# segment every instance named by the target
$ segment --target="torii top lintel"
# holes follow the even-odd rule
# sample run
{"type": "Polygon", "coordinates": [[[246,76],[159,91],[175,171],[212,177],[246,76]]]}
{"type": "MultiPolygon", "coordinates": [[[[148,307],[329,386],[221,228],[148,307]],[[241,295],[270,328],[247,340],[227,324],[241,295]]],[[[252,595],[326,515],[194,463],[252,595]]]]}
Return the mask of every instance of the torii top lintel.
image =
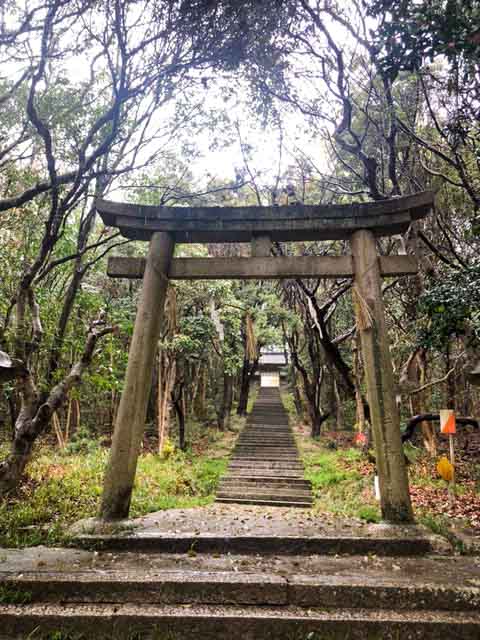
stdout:
{"type": "Polygon", "coordinates": [[[393,235],[406,232],[411,222],[427,215],[434,203],[434,194],[429,190],[412,195],[372,202],[337,205],[312,205],[225,207],[170,207],[119,203],[97,198],[96,208],[106,226],[116,226],[124,237],[139,240],[149,240],[154,232],[164,231],[173,234],[176,242],[184,243],[201,242],[249,242],[253,237],[266,235],[275,241],[295,241],[347,239],[356,231],[362,229],[370,230],[377,236],[393,235]]]}

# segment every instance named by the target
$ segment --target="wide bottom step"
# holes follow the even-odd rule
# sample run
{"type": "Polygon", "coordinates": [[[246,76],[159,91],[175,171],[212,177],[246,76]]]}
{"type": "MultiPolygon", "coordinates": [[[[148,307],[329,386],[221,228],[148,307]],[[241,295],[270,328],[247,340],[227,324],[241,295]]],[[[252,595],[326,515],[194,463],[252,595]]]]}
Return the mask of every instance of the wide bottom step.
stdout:
{"type": "Polygon", "coordinates": [[[449,613],[438,611],[406,612],[353,609],[341,609],[330,611],[289,607],[176,606],[128,605],[88,605],[69,606],[37,605],[0,607],[1,638],[8,640],[31,638],[63,637],[67,634],[86,639],[107,640],[140,638],[144,640],[274,640],[346,640],[401,640],[450,638],[460,640],[477,640],[480,636],[480,616],[475,614],[449,613]]]}

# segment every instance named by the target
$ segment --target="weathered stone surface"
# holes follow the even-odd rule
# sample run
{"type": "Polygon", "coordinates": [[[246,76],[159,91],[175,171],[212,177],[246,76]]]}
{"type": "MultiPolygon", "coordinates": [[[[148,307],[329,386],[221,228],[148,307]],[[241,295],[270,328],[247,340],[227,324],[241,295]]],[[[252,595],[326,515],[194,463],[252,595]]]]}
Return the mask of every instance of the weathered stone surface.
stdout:
{"type": "MultiPolygon", "coordinates": [[[[360,640],[446,637],[469,640],[480,636],[480,562],[478,558],[447,556],[388,557],[371,554],[341,556],[309,555],[247,555],[222,554],[204,555],[192,551],[184,554],[92,553],[53,549],[43,551],[43,561],[38,562],[36,549],[19,551],[5,550],[0,567],[0,639],[46,638],[49,633],[56,637],[130,640],[136,638],[162,640],[195,638],[254,639],[271,638],[313,640],[356,638],[360,640]]],[[[286,509],[270,511],[280,513],[282,522],[289,513],[299,522],[298,513],[286,509]]],[[[399,536],[398,528],[382,527],[381,533],[399,536]]],[[[358,530],[358,523],[344,522],[344,529],[358,530]]],[[[403,535],[411,535],[410,527],[401,527],[403,535]]],[[[260,517],[260,509],[249,509],[260,517]]]]}
{"type": "Polygon", "coordinates": [[[17,573],[0,571],[0,586],[4,591],[29,593],[29,602],[99,603],[193,604],[288,605],[335,608],[339,602],[348,603],[348,609],[360,608],[410,610],[474,611],[480,607],[480,588],[458,583],[458,574],[452,584],[440,584],[428,576],[417,577],[408,582],[380,571],[372,575],[364,569],[362,574],[338,575],[325,571],[318,574],[293,574],[283,575],[271,572],[255,573],[244,571],[210,571],[185,569],[152,571],[138,568],[134,571],[97,569],[88,571],[36,571],[17,573]]]}
{"type": "Polygon", "coordinates": [[[174,243],[171,235],[164,233],[154,233],[151,239],[141,293],[138,303],[135,323],[129,351],[129,355],[122,393],[116,417],[109,459],[105,472],[100,514],[104,520],[120,520],[128,518],[138,459],[144,430],[148,399],[150,393],[156,349],[164,314],[164,305],[168,283],[167,276],[174,249],[174,243]]]}
{"type": "Polygon", "coordinates": [[[273,207],[165,207],[119,203],[97,199],[96,204],[97,210],[106,225],[118,227],[125,237],[143,240],[148,240],[154,232],[167,232],[174,234],[176,242],[250,242],[253,237],[268,235],[273,241],[296,241],[346,238],[358,229],[369,229],[378,236],[395,234],[405,232],[413,220],[424,217],[430,210],[434,202],[433,192],[423,192],[414,195],[377,202],[357,203],[348,205],[312,206],[301,205],[273,207]]]}
{"type": "MultiPolygon", "coordinates": [[[[254,279],[258,280],[292,278],[341,278],[353,276],[353,266],[351,256],[287,256],[283,257],[245,258],[240,257],[218,258],[173,258],[168,275],[169,279],[254,279]]],[[[146,261],[141,257],[114,257],[108,258],[107,273],[110,277],[136,279],[143,278],[146,261]]],[[[385,277],[404,275],[414,275],[418,270],[418,262],[414,257],[403,255],[379,256],[380,273],[385,277]]]]}
{"type": "Polygon", "coordinates": [[[372,524],[338,519],[326,514],[313,514],[308,510],[296,508],[236,505],[232,504],[215,504],[208,507],[193,509],[176,509],[158,512],[132,521],[134,530],[120,532],[115,535],[96,534],[77,536],[77,544],[88,548],[118,551],[132,550],[149,552],[186,553],[192,549],[200,553],[259,553],[270,555],[278,553],[291,554],[375,554],[381,556],[419,556],[426,553],[450,553],[451,547],[443,538],[433,535],[423,527],[412,525],[397,526],[372,524]]]}
{"type": "Polygon", "coordinates": [[[364,365],[368,400],[380,491],[380,502],[383,519],[396,523],[405,523],[414,521],[408,483],[408,477],[401,438],[399,413],[396,401],[394,379],[382,294],[381,277],[378,265],[378,257],[374,235],[370,231],[360,230],[353,235],[350,243],[355,267],[355,275],[354,286],[352,290],[357,328],[361,343],[362,357],[364,365]]]}
{"type": "Polygon", "coordinates": [[[374,612],[363,609],[338,608],[335,612],[315,609],[253,607],[201,606],[182,605],[168,606],[128,604],[124,605],[93,605],[77,607],[72,606],[32,605],[27,609],[20,607],[0,607],[0,622],[4,638],[24,639],[34,633],[40,638],[48,633],[69,632],[75,637],[102,640],[130,640],[135,637],[145,640],[214,640],[307,640],[356,639],[360,640],[435,639],[442,637],[466,640],[478,640],[480,617],[477,613],[431,611],[413,612],[384,611],[374,612]]]}

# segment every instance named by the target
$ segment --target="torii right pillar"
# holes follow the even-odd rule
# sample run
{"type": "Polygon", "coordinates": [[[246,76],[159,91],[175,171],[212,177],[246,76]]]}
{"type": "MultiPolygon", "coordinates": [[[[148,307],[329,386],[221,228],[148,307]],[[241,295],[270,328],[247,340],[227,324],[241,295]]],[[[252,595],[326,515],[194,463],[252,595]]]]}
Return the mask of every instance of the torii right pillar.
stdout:
{"type": "Polygon", "coordinates": [[[354,282],[353,295],[357,326],[360,335],[367,387],[367,395],[369,406],[379,481],[382,516],[385,521],[393,523],[412,523],[414,519],[410,497],[407,471],[401,438],[399,412],[396,404],[393,371],[385,320],[385,313],[381,288],[382,282],[376,245],[375,237],[371,231],[359,230],[350,237],[354,268],[354,282]]]}

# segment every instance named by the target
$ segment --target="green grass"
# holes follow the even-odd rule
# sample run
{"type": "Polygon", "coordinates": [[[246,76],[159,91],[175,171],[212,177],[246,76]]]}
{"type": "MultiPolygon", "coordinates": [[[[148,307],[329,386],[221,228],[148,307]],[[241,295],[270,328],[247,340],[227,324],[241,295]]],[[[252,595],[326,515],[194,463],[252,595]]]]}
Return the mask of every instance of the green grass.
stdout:
{"type": "Polygon", "coordinates": [[[309,452],[304,455],[305,475],[312,483],[312,487],[315,500],[314,507],[316,511],[328,512],[340,517],[356,517],[368,522],[380,522],[380,511],[373,495],[371,478],[363,476],[355,468],[355,463],[360,460],[362,453],[356,449],[340,450],[328,450],[323,448],[321,444],[316,443],[309,445],[309,452]]]}
{"type": "Polygon", "coordinates": [[[21,605],[28,604],[32,602],[32,593],[18,589],[8,585],[0,585],[0,604],[12,604],[21,605]]]}
{"type": "Polygon", "coordinates": [[[291,420],[296,421],[298,418],[295,405],[293,393],[289,392],[283,392],[281,397],[283,405],[289,416],[291,420]]]}
{"type": "MultiPolygon", "coordinates": [[[[95,446],[85,452],[63,453],[49,447],[41,448],[27,470],[27,477],[18,494],[9,498],[0,505],[0,547],[21,547],[41,544],[52,545],[67,542],[66,528],[75,521],[96,515],[102,490],[103,475],[109,452],[105,447],[95,446]]],[[[162,509],[202,506],[213,502],[217,484],[227,465],[227,457],[216,457],[223,442],[216,436],[211,438],[203,453],[182,452],[177,451],[167,459],[162,459],[151,453],[140,455],[131,509],[132,518],[162,509]]]]}

